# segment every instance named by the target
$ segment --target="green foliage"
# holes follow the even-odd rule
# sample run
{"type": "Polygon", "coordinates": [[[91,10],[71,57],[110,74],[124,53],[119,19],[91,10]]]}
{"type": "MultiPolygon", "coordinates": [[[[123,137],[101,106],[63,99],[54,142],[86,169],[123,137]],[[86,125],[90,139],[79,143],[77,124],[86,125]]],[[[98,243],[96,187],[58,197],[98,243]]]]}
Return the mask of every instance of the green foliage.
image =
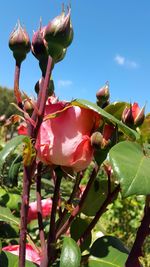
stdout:
{"type": "Polygon", "coordinates": [[[102,115],[103,119],[104,119],[109,122],[111,122],[116,125],[117,125],[120,130],[121,131],[128,137],[132,139],[133,140],[139,139],[139,137],[140,137],[138,133],[127,126],[115,117],[108,113],[103,109],[99,107],[95,104],[89,101],[81,99],[77,99],[74,101],[72,101],[72,105],[75,105],[80,106],[86,108],[92,109],[93,110],[99,114],[102,115]]]}
{"type": "Polygon", "coordinates": [[[13,90],[9,89],[5,87],[0,87],[0,116],[4,114],[6,115],[6,118],[10,117],[12,115],[17,113],[18,115],[18,112],[14,106],[12,105],[11,104],[11,103],[15,103],[15,99],[13,90]]]}
{"type": "Polygon", "coordinates": [[[139,144],[127,141],[124,141],[119,143],[112,148],[109,153],[110,161],[115,174],[121,185],[121,188],[123,197],[126,197],[134,194],[139,195],[148,195],[150,191],[149,189],[150,187],[150,176],[149,167],[150,165],[149,150],[148,148],[146,152],[139,144]]]}
{"type": "Polygon", "coordinates": [[[127,258],[128,254],[128,251],[123,244],[118,238],[110,236],[103,236],[95,241],[92,246],[90,250],[90,254],[88,267],[123,267],[127,258]]]}
{"type": "MultiPolygon", "coordinates": [[[[136,233],[143,215],[143,210],[145,202],[145,197],[143,196],[134,196],[123,199],[122,200],[121,196],[120,194],[113,204],[109,205],[108,209],[105,214],[104,213],[100,221],[97,225],[96,230],[97,231],[101,230],[101,229],[108,234],[115,236],[121,239],[124,244],[126,244],[127,248],[131,249],[134,241],[135,239],[136,233]]],[[[145,241],[144,247],[143,250],[144,255],[143,253],[142,263],[144,267],[149,267],[150,257],[150,237],[148,237],[145,241]]]]}
{"type": "Polygon", "coordinates": [[[63,241],[63,244],[61,252],[60,261],[60,267],[79,267],[80,265],[81,257],[81,253],[79,248],[75,241],[71,238],[69,237],[65,237],[63,241]]]}
{"type": "MultiPolygon", "coordinates": [[[[0,260],[1,266],[8,267],[17,267],[18,265],[19,257],[11,253],[2,251],[2,253],[0,255],[0,260]]],[[[29,261],[26,261],[26,267],[35,267],[36,265],[29,261]]]]}
{"type": "MultiPolygon", "coordinates": [[[[70,229],[71,236],[75,241],[79,241],[78,240],[82,234],[83,234],[87,227],[88,227],[89,223],[88,219],[84,219],[79,217],[77,217],[73,222],[70,229]]],[[[89,248],[91,243],[92,238],[92,234],[90,232],[90,235],[86,238],[81,247],[81,251],[83,251],[89,248]]]]}
{"type": "MultiPolygon", "coordinates": [[[[106,180],[102,180],[101,177],[98,176],[93,182],[93,183],[87,196],[84,204],[81,211],[82,211],[82,213],[88,216],[95,216],[96,214],[96,213],[102,205],[106,198],[108,193],[108,181],[106,180]]],[[[114,187],[112,183],[111,187],[111,191],[113,187],[114,187]]]]}

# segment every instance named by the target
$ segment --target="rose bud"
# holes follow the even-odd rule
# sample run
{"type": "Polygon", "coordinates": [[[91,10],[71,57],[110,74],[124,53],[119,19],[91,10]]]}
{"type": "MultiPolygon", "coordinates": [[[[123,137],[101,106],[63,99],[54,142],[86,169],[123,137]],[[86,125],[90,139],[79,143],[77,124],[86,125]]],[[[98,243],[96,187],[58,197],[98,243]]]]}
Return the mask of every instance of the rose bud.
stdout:
{"type": "Polygon", "coordinates": [[[98,90],[96,94],[97,100],[97,105],[103,108],[109,104],[110,93],[109,92],[109,86],[108,81],[103,87],[98,90]]]}
{"type": "Polygon", "coordinates": [[[51,21],[50,21],[45,30],[45,32],[44,37],[48,44],[48,52],[56,62],[60,61],[60,58],[62,58],[62,54],[65,55],[65,54],[63,51],[63,49],[68,47],[71,43],[73,39],[73,29],[71,24],[70,17],[71,10],[69,7],[68,12],[66,16],[64,10],[62,11],[61,15],[60,15],[56,17],[51,21]]]}
{"type": "Polygon", "coordinates": [[[31,45],[30,40],[28,34],[25,29],[21,27],[20,23],[19,21],[15,28],[13,32],[11,33],[9,41],[9,46],[12,51],[13,51],[13,55],[17,62],[20,63],[26,58],[26,55],[30,50],[31,45]]]}
{"type": "Polygon", "coordinates": [[[31,46],[31,50],[33,54],[39,61],[48,57],[47,48],[47,43],[45,39],[44,38],[44,32],[46,27],[41,27],[43,28],[39,27],[41,28],[33,34],[31,46]]]}
{"type": "Polygon", "coordinates": [[[102,148],[106,148],[111,142],[112,141],[114,140],[115,129],[116,129],[114,125],[112,124],[105,124],[103,128],[103,132],[102,136],[103,134],[102,148]]]}
{"type": "MultiPolygon", "coordinates": [[[[48,89],[48,96],[54,95],[53,94],[55,89],[54,82],[51,76],[48,89]]],[[[37,94],[38,94],[41,86],[43,86],[42,81],[42,79],[41,79],[38,81],[37,82],[35,85],[34,89],[37,94]]]]}
{"type": "Polygon", "coordinates": [[[122,121],[127,125],[131,127],[134,126],[136,127],[141,125],[143,123],[145,116],[144,111],[145,113],[145,108],[144,106],[141,110],[140,108],[138,104],[138,103],[134,102],[136,103],[131,104],[130,107],[126,107],[123,112],[122,115],[122,121]]]}
{"type": "Polygon", "coordinates": [[[91,139],[91,144],[94,149],[100,149],[102,144],[103,138],[102,134],[100,132],[96,132],[92,134],[91,139]]]}

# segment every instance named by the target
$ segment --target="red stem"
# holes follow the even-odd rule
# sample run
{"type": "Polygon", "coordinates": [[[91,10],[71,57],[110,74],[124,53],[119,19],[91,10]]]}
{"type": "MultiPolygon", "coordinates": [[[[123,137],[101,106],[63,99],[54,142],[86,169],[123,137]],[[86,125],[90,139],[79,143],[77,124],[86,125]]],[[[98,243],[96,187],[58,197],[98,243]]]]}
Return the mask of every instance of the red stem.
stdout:
{"type": "MultiPolygon", "coordinates": [[[[68,198],[67,204],[71,204],[74,197],[78,189],[80,182],[82,178],[82,177],[79,173],[76,178],[74,186],[71,194],[69,200],[68,198]]],[[[59,229],[63,222],[67,213],[68,213],[68,210],[65,208],[62,214],[61,215],[61,216],[57,224],[57,230],[59,229]]]]}
{"type": "Polygon", "coordinates": [[[25,265],[25,255],[26,241],[27,225],[27,221],[29,202],[29,197],[31,181],[31,175],[30,177],[31,171],[30,166],[24,166],[24,170],[23,185],[22,199],[21,212],[21,217],[20,232],[19,249],[19,267],[24,267],[25,265]]]}
{"type": "Polygon", "coordinates": [[[145,206],[144,215],[143,219],[142,219],[140,227],[138,229],[134,243],[127,260],[125,266],[126,267],[139,267],[141,266],[139,261],[139,257],[142,256],[142,247],[145,239],[150,233],[150,206],[145,206]]]}
{"type": "Polygon", "coordinates": [[[39,229],[39,233],[41,244],[42,256],[44,256],[46,248],[46,245],[44,232],[43,219],[42,214],[41,195],[41,175],[42,167],[42,163],[40,162],[37,167],[37,177],[36,186],[37,190],[36,194],[37,198],[37,209],[38,221],[39,229]]]}
{"type": "Polygon", "coordinates": [[[97,212],[94,218],[88,226],[87,228],[78,241],[78,244],[81,246],[84,241],[88,236],[91,232],[92,229],[94,228],[101,216],[105,211],[107,207],[112,201],[116,196],[120,190],[120,185],[119,185],[110,193],[109,193],[106,199],[100,208],[97,212]]]}
{"type": "Polygon", "coordinates": [[[81,198],[81,199],[79,203],[75,208],[68,219],[58,231],[57,230],[56,236],[56,240],[64,233],[67,231],[70,225],[74,219],[80,212],[83,206],[85,200],[87,196],[93,182],[94,181],[99,169],[99,168],[95,167],[92,172],[91,176],[85,189],[81,198]]]}
{"type": "MultiPolygon", "coordinates": [[[[55,185],[53,198],[52,209],[50,223],[50,228],[47,241],[47,246],[48,262],[47,267],[48,267],[51,262],[52,262],[55,257],[55,251],[56,233],[56,217],[57,207],[59,199],[59,195],[60,189],[61,179],[62,177],[58,175],[56,178],[56,182],[55,185]]],[[[56,175],[55,172],[54,175],[56,175]]]]}
{"type": "Polygon", "coordinates": [[[21,109],[23,108],[22,101],[21,92],[20,94],[19,85],[20,73],[21,63],[16,61],[15,71],[14,82],[14,94],[18,105],[21,109]]]}
{"type": "MultiPolygon", "coordinates": [[[[25,259],[26,241],[27,223],[27,219],[29,203],[29,199],[31,180],[32,179],[35,169],[35,159],[32,164],[29,166],[24,166],[23,187],[22,197],[21,214],[20,238],[19,243],[20,244],[19,249],[19,267],[25,267],[25,259]]],[[[35,129],[31,123],[28,123],[28,134],[31,138],[35,140],[37,136],[39,128],[42,122],[46,102],[48,94],[47,92],[52,69],[52,59],[49,55],[48,61],[45,78],[44,81],[43,88],[41,88],[42,92],[42,95],[40,103],[40,107],[39,108],[41,113],[40,117],[37,113],[33,120],[37,123],[35,129]]],[[[18,68],[17,66],[17,74],[15,75],[15,79],[17,82],[17,78],[19,82],[18,68]]],[[[35,110],[33,113],[34,114],[35,110]]]]}
{"type": "Polygon", "coordinates": [[[41,86],[37,101],[37,102],[39,106],[39,113],[40,115],[37,114],[35,110],[34,110],[31,118],[36,122],[37,121],[36,127],[34,128],[30,123],[28,131],[29,135],[33,138],[37,138],[36,137],[38,133],[39,128],[43,120],[43,118],[45,107],[46,102],[48,95],[48,88],[50,79],[53,66],[53,61],[51,57],[49,55],[48,60],[46,72],[45,78],[43,84],[43,86],[41,86]]]}

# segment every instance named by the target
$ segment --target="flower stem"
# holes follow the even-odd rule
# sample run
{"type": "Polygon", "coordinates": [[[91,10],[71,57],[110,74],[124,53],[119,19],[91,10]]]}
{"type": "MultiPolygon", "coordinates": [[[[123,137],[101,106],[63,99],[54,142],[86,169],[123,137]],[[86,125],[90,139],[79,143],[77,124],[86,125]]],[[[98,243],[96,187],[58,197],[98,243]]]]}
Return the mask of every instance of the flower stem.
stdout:
{"type": "Polygon", "coordinates": [[[139,257],[142,256],[142,247],[145,239],[150,233],[150,198],[149,195],[146,199],[146,203],[147,202],[144,209],[144,216],[141,222],[141,224],[137,231],[136,238],[134,242],[133,246],[129,254],[128,258],[126,262],[125,267],[139,267],[141,266],[139,261],[139,257]]]}
{"type": "Polygon", "coordinates": [[[20,108],[22,109],[23,107],[22,103],[22,99],[21,94],[19,88],[19,83],[20,75],[21,63],[16,61],[15,71],[14,82],[14,93],[17,103],[19,107],[20,108]]]}
{"type": "Polygon", "coordinates": [[[42,212],[41,197],[41,178],[42,164],[40,161],[37,167],[37,175],[36,188],[37,204],[37,209],[38,221],[39,229],[39,233],[41,244],[42,256],[44,256],[46,248],[46,244],[45,240],[44,229],[42,216],[42,212]]]}
{"type": "Polygon", "coordinates": [[[28,130],[29,135],[33,138],[37,138],[36,137],[38,133],[39,128],[42,122],[45,108],[46,101],[48,96],[48,88],[50,79],[53,66],[53,61],[51,57],[49,55],[48,60],[47,67],[45,77],[43,82],[43,86],[41,86],[37,101],[40,115],[37,114],[36,110],[34,110],[31,119],[32,119],[36,122],[37,122],[35,129],[31,123],[28,130]]]}
{"type": "Polygon", "coordinates": [[[25,265],[25,253],[26,243],[27,225],[27,221],[29,202],[29,197],[31,181],[31,175],[30,177],[31,170],[31,166],[24,166],[24,170],[23,185],[22,201],[21,210],[21,217],[20,232],[19,249],[19,267],[24,267],[25,265]]]}
{"type": "MultiPolygon", "coordinates": [[[[78,189],[80,182],[82,178],[83,177],[79,174],[81,173],[78,173],[76,178],[74,186],[71,194],[67,202],[67,204],[71,204],[74,197],[78,189]]],[[[55,230],[58,230],[62,224],[64,220],[66,215],[68,212],[69,211],[65,208],[63,211],[63,213],[62,213],[60,218],[57,224],[57,229],[55,230]]]]}
{"type": "MultiPolygon", "coordinates": [[[[30,187],[32,178],[35,170],[36,165],[35,158],[32,163],[28,166],[24,166],[23,187],[22,197],[21,214],[20,238],[19,242],[20,246],[19,247],[19,267],[25,267],[25,255],[26,243],[27,223],[27,219],[29,203],[30,187]]],[[[48,61],[45,78],[44,81],[42,88],[41,86],[42,94],[39,110],[41,112],[39,117],[35,110],[33,111],[33,115],[32,114],[33,118],[32,118],[36,124],[36,125],[35,129],[33,126],[29,121],[28,124],[28,136],[29,136],[34,140],[36,139],[38,132],[39,129],[43,119],[44,111],[47,98],[48,94],[47,92],[52,69],[52,59],[49,55],[48,61]],[[36,116],[35,116],[33,116],[34,115],[36,112],[36,116]]],[[[16,91],[17,97],[19,96],[18,95],[19,90],[17,90],[19,82],[19,74],[20,66],[16,66],[15,82],[15,86],[14,86],[16,91]]],[[[17,100],[18,106],[20,102],[19,97],[17,100]]]]}
{"type": "MultiPolygon", "coordinates": [[[[56,181],[54,191],[52,206],[52,209],[50,223],[50,227],[47,242],[47,247],[48,263],[47,267],[48,267],[51,262],[52,262],[55,257],[55,251],[56,233],[56,218],[57,206],[59,199],[60,186],[62,177],[59,174],[56,178],[56,181]]],[[[55,176],[54,170],[53,173],[55,176]]]]}
{"type": "Polygon", "coordinates": [[[110,193],[109,193],[106,199],[100,208],[97,212],[94,218],[88,226],[87,228],[78,241],[78,244],[81,246],[84,241],[88,236],[91,232],[92,229],[94,228],[101,216],[105,211],[107,207],[113,200],[116,196],[120,190],[120,185],[119,185],[110,193]]]}
{"type": "Polygon", "coordinates": [[[59,228],[56,234],[56,239],[58,239],[61,235],[61,234],[65,233],[68,229],[70,225],[74,219],[80,212],[83,206],[85,200],[87,196],[93,182],[94,181],[99,169],[99,167],[95,167],[93,170],[87,185],[84,191],[80,201],[78,205],[75,208],[68,219],[63,225],[60,229],[59,228]]]}

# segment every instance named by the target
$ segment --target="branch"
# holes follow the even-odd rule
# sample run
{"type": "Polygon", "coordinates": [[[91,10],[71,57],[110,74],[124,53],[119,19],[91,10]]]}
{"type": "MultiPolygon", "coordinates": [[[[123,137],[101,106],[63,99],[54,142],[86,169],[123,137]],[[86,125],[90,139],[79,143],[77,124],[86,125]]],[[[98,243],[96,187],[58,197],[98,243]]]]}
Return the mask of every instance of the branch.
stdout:
{"type": "Polygon", "coordinates": [[[16,60],[15,72],[14,81],[14,93],[17,103],[19,107],[19,108],[23,109],[22,100],[21,94],[19,89],[19,85],[20,73],[21,64],[19,61],[19,64],[16,60]]]}
{"type": "Polygon", "coordinates": [[[56,239],[58,239],[61,235],[67,231],[70,226],[70,225],[74,219],[80,212],[83,206],[85,200],[87,196],[92,184],[95,179],[99,169],[99,167],[95,167],[92,172],[91,176],[85,189],[82,196],[80,201],[78,205],[75,208],[68,219],[63,225],[60,229],[59,228],[56,234],[56,239]]]}
{"type": "Polygon", "coordinates": [[[87,228],[78,241],[78,244],[81,246],[84,241],[88,236],[91,232],[93,228],[94,228],[101,216],[105,211],[107,207],[113,200],[116,196],[120,190],[120,185],[119,185],[110,193],[109,193],[106,199],[100,208],[97,212],[94,218],[88,226],[87,228]]]}
{"type": "Polygon", "coordinates": [[[37,123],[35,129],[30,123],[28,133],[32,138],[36,138],[36,137],[38,133],[39,128],[43,120],[44,110],[45,110],[45,106],[48,95],[48,88],[50,79],[53,66],[53,61],[51,57],[49,55],[48,60],[47,67],[45,76],[42,86],[41,86],[37,101],[40,115],[37,114],[36,110],[34,110],[31,119],[33,119],[37,123]]]}
{"type": "MultiPolygon", "coordinates": [[[[50,225],[49,234],[48,232],[47,246],[48,262],[46,266],[48,267],[51,262],[55,257],[55,252],[56,234],[56,217],[57,207],[59,199],[60,186],[62,177],[59,174],[56,178],[56,181],[54,191],[52,206],[52,210],[51,214],[50,225]]],[[[53,175],[56,175],[54,171],[53,170],[53,175]]]]}
{"type": "Polygon", "coordinates": [[[44,256],[46,248],[46,245],[44,232],[43,219],[42,214],[41,195],[41,175],[42,167],[42,163],[40,162],[37,167],[37,175],[36,188],[37,204],[37,209],[38,221],[39,229],[39,233],[41,244],[42,256],[44,256]]]}
{"type": "MultiPolygon", "coordinates": [[[[21,214],[20,238],[19,241],[20,246],[19,247],[19,267],[25,267],[25,257],[26,241],[27,223],[27,219],[29,203],[29,198],[31,181],[34,173],[36,164],[35,160],[34,158],[33,163],[32,163],[28,166],[24,166],[23,187],[22,197],[21,214]]],[[[40,117],[35,110],[33,111],[32,119],[36,124],[35,129],[32,123],[28,122],[28,134],[31,138],[35,140],[37,136],[38,132],[38,131],[43,120],[44,111],[47,98],[48,94],[48,89],[52,68],[52,59],[49,55],[48,60],[48,61],[45,78],[44,80],[43,87],[41,87],[42,93],[42,95],[39,109],[41,113],[40,117]],[[36,112],[36,116],[35,116],[33,116],[34,115],[36,112]]],[[[17,75],[16,73],[15,78],[17,82],[19,79],[17,75]]],[[[19,70],[18,68],[17,71],[19,70]]]]}
{"type": "MultiPolygon", "coordinates": [[[[73,189],[69,199],[68,199],[67,203],[68,205],[71,204],[74,197],[78,189],[80,182],[82,178],[83,177],[79,174],[81,173],[77,174],[77,175],[73,189]]],[[[61,215],[61,216],[57,224],[57,230],[59,229],[63,222],[67,213],[68,213],[68,210],[65,208],[62,214],[61,215]]]]}
{"type": "Polygon", "coordinates": [[[24,170],[23,185],[22,199],[21,212],[21,217],[20,232],[19,249],[19,267],[24,267],[25,265],[25,253],[26,243],[27,225],[27,220],[29,204],[29,197],[31,181],[31,177],[30,174],[31,170],[30,167],[32,166],[24,166],[24,170]]]}
{"type": "Polygon", "coordinates": [[[125,266],[126,267],[139,267],[141,266],[139,261],[139,257],[142,256],[142,247],[145,239],[150,233],[150,202],[149,195],[146,199],[146,204],[144,210],[144,216],[141,222],[141,224],[139,228],[138,229],[134,243],[127,260],[125,266]]]}

